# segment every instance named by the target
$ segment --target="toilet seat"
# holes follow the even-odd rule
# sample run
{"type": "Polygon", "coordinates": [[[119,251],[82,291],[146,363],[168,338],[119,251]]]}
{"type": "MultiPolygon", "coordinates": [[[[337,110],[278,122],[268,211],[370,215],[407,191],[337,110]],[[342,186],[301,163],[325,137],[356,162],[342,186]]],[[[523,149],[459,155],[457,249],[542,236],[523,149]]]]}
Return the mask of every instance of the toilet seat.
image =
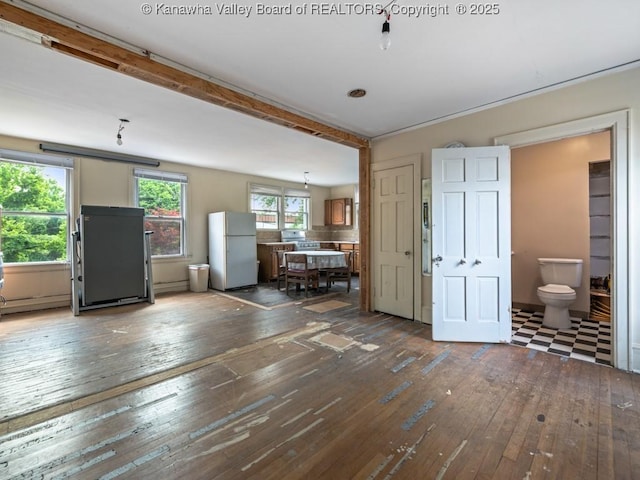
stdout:
{"type": "Polygon", "coordinates": [[[544,294],[554,296],[552,297],[560,299],[562,298],[571,299],[575,299],[577,293],[572,288],[565,285],[552,284],[548,284],[543,286],[538,287],[538,292],[544,294]]]}

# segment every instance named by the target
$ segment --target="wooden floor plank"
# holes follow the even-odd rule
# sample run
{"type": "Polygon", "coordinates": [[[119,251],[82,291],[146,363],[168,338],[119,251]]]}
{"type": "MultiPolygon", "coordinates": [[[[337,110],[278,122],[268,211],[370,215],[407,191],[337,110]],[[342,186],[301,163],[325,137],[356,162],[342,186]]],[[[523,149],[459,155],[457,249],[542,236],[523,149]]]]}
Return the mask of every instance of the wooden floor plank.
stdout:
{"type": "Polygon", "coordinates": [[[384,314],[359,312],[357,295],[337,294],[330,298],[354,305],[322,313],[310,311],[295,303],[265,310],[211,292],[158,295],[155,304],[136,304],[90,311],[75,318],[69,309],[3,316],[0,325],[0,364],[3,376],[0,391],[0,478],[31,477],[206,479],[395,479],[436,478],[450,479],[555,478],[570,479],[633,478],[640,469],[640,381],[638,375],[508,345],[432,342],[430,327],[384,314]],[[323,344],[314,337],[325,331],[333,343],[323,344]]]}

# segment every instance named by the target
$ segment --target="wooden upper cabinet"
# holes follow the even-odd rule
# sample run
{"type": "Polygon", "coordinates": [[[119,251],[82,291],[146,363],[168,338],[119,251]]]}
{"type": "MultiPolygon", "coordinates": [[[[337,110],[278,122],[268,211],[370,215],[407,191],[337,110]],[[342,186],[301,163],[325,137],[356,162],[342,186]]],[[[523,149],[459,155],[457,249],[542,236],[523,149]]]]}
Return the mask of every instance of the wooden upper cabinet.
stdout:
{"type": "Polygon", "coordinates": [[[348,226],[352,225],[353,211],[353,198],[339,198],[337,199],[331,199],[325,200],[325,225],[343,225],[348,226]]]}

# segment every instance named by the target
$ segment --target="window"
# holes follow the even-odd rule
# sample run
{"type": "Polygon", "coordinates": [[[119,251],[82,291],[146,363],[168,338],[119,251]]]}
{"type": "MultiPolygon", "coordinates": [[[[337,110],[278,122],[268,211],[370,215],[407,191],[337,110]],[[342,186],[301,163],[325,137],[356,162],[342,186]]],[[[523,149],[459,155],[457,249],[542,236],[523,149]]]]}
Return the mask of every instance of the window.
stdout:
{"type": "Polygon", "coordinates": [[[0,150],[0,204],[2,209],[1,216],[0,235],[4,262],[10,263],[67,262],[69,258],[68,249],[70,206],[69,192],[70,176],[74,162],[70,158],[9,150],[0,150]]]}
{"type": "Polygon", "coordinates": [[[134,169],[136,206],[144,208],[145,212],[145,230],[154,232],[150,237],[151,256],[172,256],[185,255],[185,206],[187,178],[185,174],[139,169],[134,169]]]}
{"type": "Polygon", "coordinates": [[[281,204],[282,190],[278,188],[258,185],[251,185],[251,197],[250,201],[251,211],[256,214],[256,227],[259,229],[268,229],[279,230],[281,204]]]}
{"type": "Polygon", "coordinates": [[[284,202],[285,206],[284,212],[285,216],[284,229],[298,229],[305,230],[309,229],[309,209],[310,197],[309,193],[305,191],[285,190],[284,202]]]}
{"type": "Polygon", "coordinates": [[[309,229],[310,193],[305,190],[282,189],[284,188],[252,184],[250,188],[250,200],[251,212],[256,214],[257,229],[277,230],[284,229],[309,229]]]}

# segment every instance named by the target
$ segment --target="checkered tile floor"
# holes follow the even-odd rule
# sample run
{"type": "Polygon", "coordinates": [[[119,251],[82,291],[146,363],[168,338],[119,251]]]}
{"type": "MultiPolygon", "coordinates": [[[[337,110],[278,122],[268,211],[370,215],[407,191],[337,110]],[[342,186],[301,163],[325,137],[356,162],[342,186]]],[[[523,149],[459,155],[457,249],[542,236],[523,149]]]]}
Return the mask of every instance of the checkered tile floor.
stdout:
{"type": "Polygon", "coordinates": [[[611,328],[609,323],[586,320],[572,317],[572,329],[561,330],[544,327],[542,323],[543,314],[539,312],[531,312],[514,308],[512,312],[512,344],[599,364],[611,365],[611,328]]]}

